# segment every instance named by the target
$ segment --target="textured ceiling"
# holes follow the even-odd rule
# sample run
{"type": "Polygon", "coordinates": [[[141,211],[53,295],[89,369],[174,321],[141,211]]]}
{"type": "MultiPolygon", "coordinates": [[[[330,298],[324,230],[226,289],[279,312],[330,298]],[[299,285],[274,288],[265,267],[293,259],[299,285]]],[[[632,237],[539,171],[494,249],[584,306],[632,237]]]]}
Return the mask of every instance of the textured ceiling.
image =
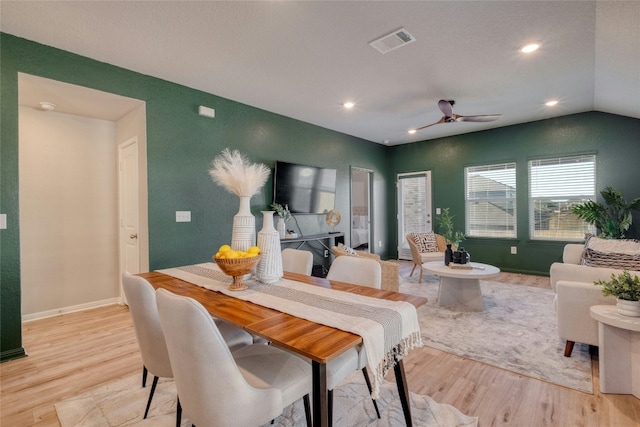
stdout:
{"type": "MultiPolygon", "coordinates": [[[[399,144],[538,120],[556,116],[594,110],[640,118],[640,1],[631,1],[291,1],[231,2],[209,1],[120,2],[86,1],[1,1],[0,6],[0,29],[4,32],[228,98],[260,108],[379,143],[399,144]],[[455,99],[454,113],[465,115],[502,113],[500,120],[489,123],[453,123],[434,126],[410,136],[406,130],[435,122],[442,116],[436,105],[439,99],[455,99]],[[418,40],[383,55],[369,46],[369,42],[403,26],[418,40]],[[542,48],[530,55],[521,54],[518,48],[530,41],[539,41],[542,48]],[[348,112],[340,106],[344,100],[355,100],[357,106],[348,112]],[[550,98],[560,99],[553,110],[543,105],[550,98]]],[[[37,99],[40,82],[32,81],[33,96],[37,99]]],[[[64,99],[57,111],[65,111],[64,99]]]]}

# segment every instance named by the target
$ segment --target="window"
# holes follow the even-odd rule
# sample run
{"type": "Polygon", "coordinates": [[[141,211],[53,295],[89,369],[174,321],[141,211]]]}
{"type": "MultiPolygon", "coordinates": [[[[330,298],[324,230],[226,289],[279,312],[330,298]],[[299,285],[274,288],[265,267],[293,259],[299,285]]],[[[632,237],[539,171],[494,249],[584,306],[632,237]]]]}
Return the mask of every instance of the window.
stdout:
{"type": "Polygon", "coordinates": [[[530,233],[531,239],[560,240],[582,240],[586,233],[596,231],[572,212],[572,206],[590,200],[595,200],[596,193],[595,176],[596,155],[581,155],[577,156],[549,159],[533,160],[529,161],[529,213],[530,233]]]}
{"type": "Polygon", "coordinates": [[[469,167],[465,168],[466,233],[467,236],[476,237],[516,238],[516,163],[511,163],[469,167]]]}

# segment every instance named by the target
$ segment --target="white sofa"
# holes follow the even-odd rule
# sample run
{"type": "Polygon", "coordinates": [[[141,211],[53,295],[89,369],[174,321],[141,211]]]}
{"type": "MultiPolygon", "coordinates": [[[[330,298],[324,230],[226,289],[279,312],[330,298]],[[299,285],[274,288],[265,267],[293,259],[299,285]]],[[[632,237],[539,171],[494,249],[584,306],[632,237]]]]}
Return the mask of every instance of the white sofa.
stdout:
{"type": "MultiPolygon", "coordinates": [[[[598,346],[598,322],[591,318],[589,309],[592,305],[607,304],[616,304],[616,299],[610,296],[606,297],[602,295],[601,287],[593,285],[596,280],[609,280],[612,274],[620,274],[622,270],[611,268],[580,265],[585,244],[566,244],[563,253],[563,262],[553,263],[550,268],[550,277],[551,285],[556,294],[554,303],[558,318],[558,333],[560,338],[568,340],[565,347],[565,356],[570,357],[575,341],[595,346],[598,346]]],[[[633,274],[640,275],[640,271],[629,271],[633,274]]]]}

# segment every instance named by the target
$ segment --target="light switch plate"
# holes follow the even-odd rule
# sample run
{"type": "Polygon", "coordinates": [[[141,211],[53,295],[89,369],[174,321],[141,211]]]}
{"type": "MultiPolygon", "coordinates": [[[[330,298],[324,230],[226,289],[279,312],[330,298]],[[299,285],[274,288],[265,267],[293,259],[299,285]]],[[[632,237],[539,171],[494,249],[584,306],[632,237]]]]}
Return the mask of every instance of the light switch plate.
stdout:
{"type": "Polygon", "coordinates": [[[176,211],[176,222],[191,222],[191,211],[176,211]]]}
{"type": "Polygon", "coordinates": [[[0,229],[6,229],[7,227],[7,221],[6,214],[0,214],[0,229]]]}
{"type": "Polygon", "coordinates": [[[436,215],[440,215],[441,213],[441,208],[436,208],[436,215]]]}

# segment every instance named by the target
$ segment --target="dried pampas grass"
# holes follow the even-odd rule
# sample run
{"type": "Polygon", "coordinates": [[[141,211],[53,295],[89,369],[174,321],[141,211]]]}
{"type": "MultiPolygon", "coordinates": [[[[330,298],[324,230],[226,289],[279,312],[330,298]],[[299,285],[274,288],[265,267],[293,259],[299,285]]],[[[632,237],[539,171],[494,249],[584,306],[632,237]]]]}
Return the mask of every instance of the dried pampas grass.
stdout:
{"type": "Polygon", "coordinates": [[[251,163],[248,158],[237,150],[231,151],[226,147],[220,155],[213,160],[211,169],[209,169],[209,173],[215,183],[219,184],[228,191],[241,197],[246,196],[250,197],[258,193],[270,175],[270,170],[265,164],[251,163]]]}

